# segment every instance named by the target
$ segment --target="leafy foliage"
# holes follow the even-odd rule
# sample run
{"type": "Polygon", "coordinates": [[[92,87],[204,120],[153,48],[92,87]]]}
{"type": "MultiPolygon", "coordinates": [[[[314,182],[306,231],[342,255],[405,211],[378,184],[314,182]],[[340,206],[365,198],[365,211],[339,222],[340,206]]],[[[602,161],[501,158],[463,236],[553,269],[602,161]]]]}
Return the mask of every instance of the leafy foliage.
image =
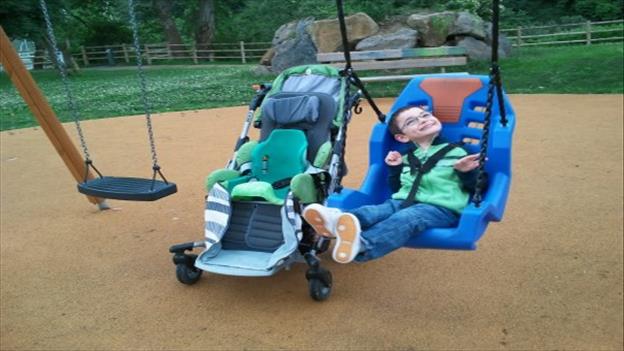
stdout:
{"type": "MultiPolygon", "coordinates": [[[[336,5],[334,0],[237,0],[215,1],[216,42],[259,41],[270,41],[279,26],[294,20],[309,17],[323,19],[336,17],[336,5]]],[[[69,39],[74,46],[113,44],[127,39],[129,31],[127,0],[47,0],[59,42],[69,39]]],[[[514,27],[520,25],[547,24],[555,22],[576,22],[586,20],[606,20],[622,18],[624,14],[624,2],[616,0],[502,0],[501,15],[502,27],[514,27]]],[[[490,15],[491,0],[344,0],[345,11],[347,15],[363,11],[378,22],[393,16],[425,11],[456,10],[470,11],[488,19],[490,15]]],[[[42,16],[37,0],[2,0],[0,4],[0,23],[11,37],[29,38],[35,40],[44,33],[42,16]]],[[[154,0],[135,0],[138,14],[143,42],[164,42],[163,28],[154,6],[154,0]]],[[[176,0],[172,2],[171,14],[185,42],[193,41],[197,20],[199,0],[176,0]]]]}

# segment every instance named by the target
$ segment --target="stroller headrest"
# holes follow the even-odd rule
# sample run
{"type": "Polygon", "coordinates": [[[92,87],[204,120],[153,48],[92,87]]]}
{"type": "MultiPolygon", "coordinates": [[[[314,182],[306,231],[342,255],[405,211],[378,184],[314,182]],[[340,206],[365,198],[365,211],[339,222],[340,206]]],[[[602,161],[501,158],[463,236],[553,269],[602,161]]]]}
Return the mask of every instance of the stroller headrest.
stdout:
{"type": "Polygon", "coordinates": [[[303,122],[313,124],[319,119],[320,100],[317,96],[303,95],[291,95],[281,96],[277,95],[268,99],[262,107],[264,115],[279,125],[285,125],[303,122]]]}
{"type": "Polygon", "coordinates": [[[273,121],[273,118],[266,118],[264,105],[268,103],[273,99],[283,94],[304,95],[317,95],[321,100],[321,107],[320,114],[322,117],[324,107],[328,106],[321,96],[330,97],[333,101],[331,108],[331,114],[332,123],[336,126],[340,126],[343,122],[344,106],[344,101],[346,94],[346,79],[340,74],[339,70],[333,67],[325,65],[303,65],[290,68],[284,71],[273,81],[271,89],[262,103],[262,108],[259,109],[254,118],[254,126],[259,127],[267,120],[273,121]]]}
{"type": "Polygon", "coordinates": [[[290,92],[283,92],[274,95],[266,99],[262,105],[263,125],[263,130],[269,124],[271,129],[286,127],[300,129],[310,129],[319,122],[329,119],[331,121],[336,113],[337,104],[333,98],[328,94],[315,92],[302,93],[290,92]]]}

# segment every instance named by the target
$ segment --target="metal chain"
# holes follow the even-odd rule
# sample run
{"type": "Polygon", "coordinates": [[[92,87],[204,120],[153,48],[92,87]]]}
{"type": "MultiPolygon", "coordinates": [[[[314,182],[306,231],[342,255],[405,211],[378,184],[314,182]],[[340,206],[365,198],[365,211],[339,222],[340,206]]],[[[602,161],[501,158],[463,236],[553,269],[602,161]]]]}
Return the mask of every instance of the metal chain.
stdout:
{"type": "Polygon", "coordinates": [[[90,157],[82,129],[80,123],[80,115],[78,107],[69,84],[69,82],[64,61],[62,63],[59,59],[60,52],[57,45],[57,41],[54,33],[52,23],[48,11],[47,6],[44,0],[40,0],[40,4],[46,25],[47,34],[53,48],[55,57],[53,58],[51,62],[56,63],[61,75],[68,105],[76,126],[85,159],[85,162],[90,162],[90,157]]]}
{"type": "Polygon", "coordinates": [[[151,119],[151,108],[148,100],[147,83],[145,74],[142,63],[142,56],[139,39],[138,28],[138,24],[136,18],[133,0],[128,0],[130,21],[132,26],[134,45],[136,57],[142,99],[145,113],[151,152],[154,169],[159,168],[158,163],[151,119]]]}
{"type": "Polygon", "coordinates": [[[490,72],[485,114],[483,130],[479,155],[479,163],[476,188],[473,197],[473,201],[478,208],[482,200],[482,193],[486,175],[484,170],[487,153],[489,138],[489,134],[491,119],[495,82],[497,81],[499,73],[498,65],[495,62],[491,67],[490,72]]]}

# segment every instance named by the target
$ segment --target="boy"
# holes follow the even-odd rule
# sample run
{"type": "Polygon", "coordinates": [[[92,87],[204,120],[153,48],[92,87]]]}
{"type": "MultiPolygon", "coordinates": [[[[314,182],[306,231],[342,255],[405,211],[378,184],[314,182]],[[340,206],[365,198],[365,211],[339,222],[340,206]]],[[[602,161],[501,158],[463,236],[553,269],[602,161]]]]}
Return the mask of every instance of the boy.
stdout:
{"type": "Polygon", "coordinates": [[[450,227],[456,225],[461,211],[468,203],[470,191],[474,189],[476,181],[476,169],[479,165],[478,154],[470,155],[462,148],[450,146],[438,138],[442,126],[439,120],[429,112],[414,106],[407,106],[398,110],[392,115],[389,126],[389,130],[397,141],[404,143],[413,143],[415,148],[408,150],[406,157],[395,151],[390,151],[384,159],[390,170],[389,182],[393,192],[392,198],[381,204],[364,206],[344,213],[337,209],[325,207],[319,204],[311,204],[304,209],[303,216],[319,235],[337,238],[332,255],[333,259],[340,263],[348,263],[354,260],[362,262],[381,257],[403,246],[411,236],[433,227],[450,227]],[[427,159],[442,157],[429,171],[419,172],[418,170],[432,165],[426,163],[427,159]]]}

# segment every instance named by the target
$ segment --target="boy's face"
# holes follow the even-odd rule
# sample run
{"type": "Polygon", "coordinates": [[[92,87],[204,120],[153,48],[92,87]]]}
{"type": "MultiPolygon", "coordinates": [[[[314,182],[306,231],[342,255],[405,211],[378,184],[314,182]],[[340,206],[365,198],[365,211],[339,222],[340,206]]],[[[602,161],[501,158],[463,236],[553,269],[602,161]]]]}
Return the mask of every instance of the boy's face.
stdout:
{"type": "Polygon", "coordinates": [[[401,133],[395,135],[395,139],[401,142],[407,142],[411,141],[415,143],[433,140],[439,133],[442,127],[440,121],[430,113],[420,108],[414,107],[403,112],[397,116],[395,122],[401,131],[401,133]]]}

